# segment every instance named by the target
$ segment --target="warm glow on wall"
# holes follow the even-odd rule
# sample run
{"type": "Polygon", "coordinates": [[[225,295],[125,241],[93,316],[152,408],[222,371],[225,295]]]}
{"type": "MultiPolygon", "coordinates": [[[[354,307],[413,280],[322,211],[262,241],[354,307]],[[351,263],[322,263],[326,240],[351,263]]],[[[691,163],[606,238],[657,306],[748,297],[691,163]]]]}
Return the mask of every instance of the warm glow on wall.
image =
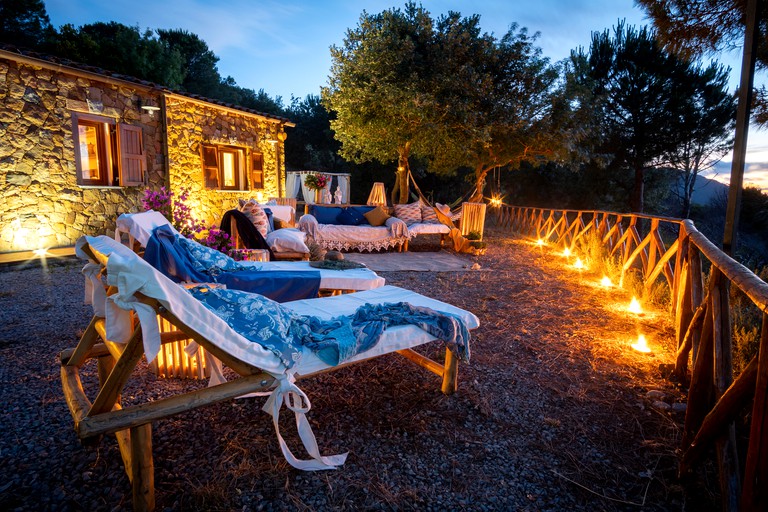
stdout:
{"type": "Polygon", "coordinates": [[[36,255],[41,256],[45,254],[48,247],[52,247],[57,245],[56,233],[53,230],[47,219],[39,217],[35,219],[36,226],[32,229],[23,226],[20,219],[16,219],[9,224],[13,234],[11,249],[14,250],[34,250],[36,255]]]}
{"type": "Polygon", "coordinates": [[[650,353],[651,350],[647,343],[646,339],[644,335],[640,334],[636,342],[630,346],[631,348],[639,352],[646,353],[650,353]]]}

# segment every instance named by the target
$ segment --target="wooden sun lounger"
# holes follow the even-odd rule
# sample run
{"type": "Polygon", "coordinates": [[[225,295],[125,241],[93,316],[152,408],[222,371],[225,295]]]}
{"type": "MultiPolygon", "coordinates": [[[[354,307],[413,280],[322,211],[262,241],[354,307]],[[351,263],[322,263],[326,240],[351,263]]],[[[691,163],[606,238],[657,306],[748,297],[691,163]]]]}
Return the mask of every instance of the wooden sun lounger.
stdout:
{"type": "MultiPolygon", "coordinates": [[[[154,314],[175,326],[175,330],[160,334],[160,342],[164,344],[191,338],[241,376],[236,380],[203,389],[148,402],[123,406],[120,395],[145,351],[141,327],[137,321],[127,342],[117,343],[107,338],[108,327],[103,316],[94,316],[75,348],[65,350],[60,354],[63,391],[74,421],[75,431],[84,444],[94,444],[105,434],[115,434],[127,474],[131,482],[134,510],[153,510],[155,506],[152,448],[152,422],[200,407],[254,392],[269,391],[277,386],[281,377],[275,375],[276,370],[272,360],[264,359],[265,367],[259,361],[237,356],[239,335],[233,331],[227,333],[225,323],[217,328],[227,336],[212,340],[190,324],[221,321],[214,315],[202,320],[190,314],[189,307],[200,303],[184,292],[178,308],[165,303],[164,298],[147,296],[143,288],[131,295],[136,301],[149,307],[154,314]],[[97,360],[99,384],[92,400],[85,392],[80,377],[80,368],[91,359],[97,360]]],[[[415,326],[405,326],[409,333],[418,330],[417,336],[390,336],[395,342],[385,342],[383,337],[377,350],[370,355],[358,354],[349,363],[395,351],[442,378],[442,392],[452,394],[457,388],[457,358],[446,348],[445,364],[437,363],[413,351],[411,347],[434,339],[415,326]],[[400,339],[410,337],[411,341],[400,339]]],[[[462,312],[470,329],[478,326],[477,318],[470,313],[432,299],[394,287],[385,288],[341,296],[300,301],[291,306],[296,311],[310,311],[330,315],[343,303],[348,310],[355,301],[372,302],[380,295],[384,300],[402,293],[431,305],[442,305],[454,312],[462,312]]],[[[98,249],[115,245],[108,237],[86,238],[87,242],[78,245],[80,252],[109,270],[109,255],[98,249]]],[[[176,286],[127,249],[118,256],[127,262],[132,257],[147,275],[155,276],[161,284],[175,290],[176,286]]],[[[305,373],[299,368],[295,375],[303,378],[334,368],[309,358],[305,373]]],[[[122,291],[111,285],[105,293],[111,295],[122,291]]]]}

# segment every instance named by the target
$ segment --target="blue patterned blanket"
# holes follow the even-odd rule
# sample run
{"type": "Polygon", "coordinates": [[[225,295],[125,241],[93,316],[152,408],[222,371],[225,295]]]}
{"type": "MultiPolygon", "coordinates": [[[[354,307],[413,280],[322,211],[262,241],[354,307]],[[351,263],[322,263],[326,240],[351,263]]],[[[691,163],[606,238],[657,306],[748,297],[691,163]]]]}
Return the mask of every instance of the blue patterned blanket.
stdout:
{"type": "Polygon", "coordinates": [[[443,340],[463,361],[468,361],[470,356],[469,342],[470,335],[464,322],[456,316],[405,303],[366,304],[357,309],[354,315],[324,320],[311,316],[302,316],[261,295],[235,290],[198,287],[188,290],[209,309],[226,321],[231,328],[250,341],[260,344],[278,356],[288,369],[298,361],[303,345],[313,351],[322,361],[331,366],[340,364],[357,354],[373,348],[379,341],[385,329],[399,325],[415,325],[437,338],[443,340]]]}
{"type": "Polygon", "coordinates": [[[176,282],[192,282],[201,283],[212,282],[224,284],[229,289],[242,290],[257,293],[281,302],[317,297],[320,285],[320,273],[315,271],[272,270],[262,271],[257,268],[243,266],[225,254],[202,245],[195,241],[176,234],[166,225],[155,228],[147,243],[144,254],[144,259],[167,277],[176,282]]]}

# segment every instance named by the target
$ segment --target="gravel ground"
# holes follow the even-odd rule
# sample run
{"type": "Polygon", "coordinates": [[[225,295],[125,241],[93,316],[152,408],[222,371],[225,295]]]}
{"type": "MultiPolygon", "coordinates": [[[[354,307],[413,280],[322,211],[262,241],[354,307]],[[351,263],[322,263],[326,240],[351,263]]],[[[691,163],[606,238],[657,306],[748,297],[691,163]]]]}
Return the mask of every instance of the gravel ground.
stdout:
{"type": "MultiPolygon", "coordinates": [[[[563,273],[561,258],[525,242],[490,232],[488,254],[470,259],[484,267],[479,272],[382,272],[388,283],[406,287],[474,311],[483,324],[473,335],[472,362],[459,368],[459,391],[449,398],[439,392],[439,379],[394,354],[300,382],[313,404],[309,417],[324,453],[350,452],[345,467],[335,472],[304,473],[293,469],[282,459],[268,415],[260,411],[262,400],[250,399],[218,404],[153,424],[157,510],[574,510],[705,510],[717,508],[716,483],[706,470],[682,482],[675,479],[683,393],[662,378],[659,367],[670,362],[671,332],[665,314],[652,312],[632,320],[615,305],[628,298],[622,291],[607,291],[590,284],[594,275],[563,273]],[[628,341],[641,329],[647,332],[655,353],[641,356],[627,350],[628,341]]],[[[79,444],[61,390],[57,353],[76,344],[92,313],[82,302],[83,286],[79,263],[70,260],[46,266],[0,267],[0,499],[0,510],[131,510],[130,488],[114,438],[107,437],[94,447],[79,444]]],[[[125,402],[142,401],[203,385],[199,382],[157,378],[143,365],[124,394],[125,402]]],[[[291,446],[298,446],[288,413],[282,415],[283,432],[291,446]]],[[[84,367],[84,386],[95,381],[95,367],[84,367]]],[[[424,351],[439,358],[437,346],[424,351]]]]}

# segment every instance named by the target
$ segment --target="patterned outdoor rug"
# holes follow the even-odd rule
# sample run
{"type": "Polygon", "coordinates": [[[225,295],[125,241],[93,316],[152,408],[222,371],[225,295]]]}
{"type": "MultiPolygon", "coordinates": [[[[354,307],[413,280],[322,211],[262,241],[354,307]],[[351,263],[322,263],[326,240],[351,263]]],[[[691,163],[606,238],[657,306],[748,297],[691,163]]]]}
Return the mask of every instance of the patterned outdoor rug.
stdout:
{"type": "Polygon", "coordinates": [[[444,251],[437,252],[414,252],[360,253],[344,253],[345,259],[365,264],[369,268],[374,271],[459,271],[470,270],[474,263],[473,258],[444,251]]]}

